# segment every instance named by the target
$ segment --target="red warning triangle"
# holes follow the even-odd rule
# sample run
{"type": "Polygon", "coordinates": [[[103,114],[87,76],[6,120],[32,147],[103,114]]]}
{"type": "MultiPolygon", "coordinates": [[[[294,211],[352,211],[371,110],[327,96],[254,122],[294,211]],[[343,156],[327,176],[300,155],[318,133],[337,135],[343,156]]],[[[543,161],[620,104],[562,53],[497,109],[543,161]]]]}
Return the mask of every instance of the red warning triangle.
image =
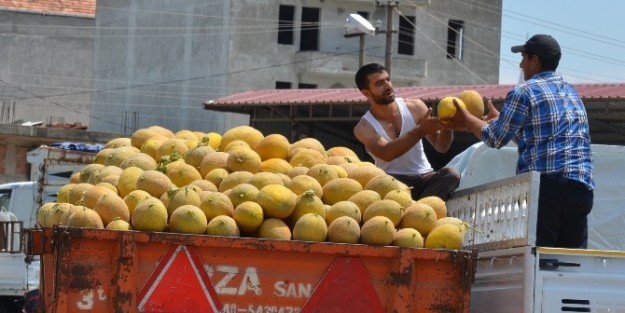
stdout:
{"type": "Polygon", "coordinates": [[[363,263],[360,258],[338,257],[333,262],[320,282],[315,289],[312,295],[303,306],[301,313],[311,313],[315,312],[332,313],[337,312],[384,313],[385,311],[375,290],[369,279],[369,275],[363,263]]]}
{"type": "Polygon", "coordinates": [[[184,246],[170,246],[138,295],[137,301],[139,312],[210,312],[219,313],[222,309],[222,304],[204,267],[196,248],[184,246]]]}

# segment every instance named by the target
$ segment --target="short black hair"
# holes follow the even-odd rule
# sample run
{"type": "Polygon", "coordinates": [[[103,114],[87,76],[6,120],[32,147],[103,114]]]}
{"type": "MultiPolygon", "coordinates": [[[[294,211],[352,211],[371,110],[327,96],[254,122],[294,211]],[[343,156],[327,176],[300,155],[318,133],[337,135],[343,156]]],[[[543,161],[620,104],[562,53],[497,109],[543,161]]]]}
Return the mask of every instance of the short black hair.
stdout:
{"type": "Polygon", "coordinates": [[[387,70],[383,65],[376,63],[372,63],[361,66],[356,73],[355,78],[355,83],[359,90],[367,89],[369,83],[367,78],[369,74],[375,73],[379,73],[387,70]]]}

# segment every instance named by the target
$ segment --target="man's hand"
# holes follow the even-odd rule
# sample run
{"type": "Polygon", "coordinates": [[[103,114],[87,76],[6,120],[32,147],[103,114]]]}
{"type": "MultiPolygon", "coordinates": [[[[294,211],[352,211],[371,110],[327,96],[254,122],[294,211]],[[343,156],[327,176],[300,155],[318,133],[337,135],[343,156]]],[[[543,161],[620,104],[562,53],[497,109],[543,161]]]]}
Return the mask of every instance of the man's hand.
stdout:
{"type": "Polygon", "coordinates": [[[432,110],[431,106],[425,114],[421,120],[419,124],[420,129],[423,134],[426,135],[433,133],[441,129],[442,127],[441,122],[438,118],[434,117],[431,116],[432,110]]]}
{"type": "Polygon", "coordinates": [[[497,119],[500,113],[495,107],[492,102],[492,99],[488,99],[487,104],[488,110],[488,114],[483,116],[482,119],[484,121],[488,123],[489,123],[497,119]]]}
{"type": "Polygon", "coordinates": [[[455,114],[449,118],[444,121],[447,127],[453,130],[466,131],[467,129],[466,123],[469,115],[470,115],[469,111],[459,105],[458,101],[455,99],[453,99],[453,104],[456,110],[455,114]]]}

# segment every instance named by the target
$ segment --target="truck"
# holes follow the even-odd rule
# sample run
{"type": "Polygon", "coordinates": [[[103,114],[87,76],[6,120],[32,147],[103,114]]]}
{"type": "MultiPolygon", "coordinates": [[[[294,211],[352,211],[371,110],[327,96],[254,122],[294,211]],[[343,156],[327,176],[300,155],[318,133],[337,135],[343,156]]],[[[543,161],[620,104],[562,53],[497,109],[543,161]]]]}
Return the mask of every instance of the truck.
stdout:
{"type": "Polygon", "coordinates": [[[6,183],[0,185],[0,313],[21,312],[20,307],[26,293],[32,290],[37,290],[40,279],[40,269],[39,256],[26,256],[22,239],[25,229],[37,227],[37,210],[43,203],[55,200],[58,189],[68,183],[72,173],[93,162],[95,158],[95,153],[47,146],[41,146],[27,153],[27,161],[31,164],[29,181],[6,183]]]}
{"type": "Polygon", "coordinates": [[[621,194],[625,187],[625,170],[619,165],[625,154],[625,147],[592,145],[597,187],[593,211],[589,219],[590,238],[589,249],[570,249],[539,247],[535,243],[536,215],[540,175],[534,172],[514,175],[515,147],[493,149],[476,145],[450,162],[464,174],[460,185],[447,202],[448,214],[468,222],[474,227],[466,235],[464,247],[459,250],[370,246],[366,245],[193,235],[154,232],[122,231],[56,226],[52,228],[26,230],[27,256],[41,257],[41,312],[306,312],[567,312],[622,312],[625,308],[625,247],[623,243],[625,211],[621,194]]]}
{"type": "Polygon", "coordinates": [[[625,146],[592,145],[593,160],[596,186],[593,209],[589,217],[589,249],[569,249],[540,247],[535,244],[536,220],[540,174],[535,172],[515,175],[516,147],[510,146],[500,149],[489,148],[480,143],[473,146],[450,163],[462,170],[463,178],[458,189],[447,202],[449,214],[469,222],[474,228],[466,238],[465,247],[478,250],[478,257],[475,281],[472,285],[471,296],[471,312],[519,312],[523,313],[542,312],[625,312],[625,304],[625,206],[622,193],[625,188],[625,169],[622,165],[625,155],[625,146]]]}

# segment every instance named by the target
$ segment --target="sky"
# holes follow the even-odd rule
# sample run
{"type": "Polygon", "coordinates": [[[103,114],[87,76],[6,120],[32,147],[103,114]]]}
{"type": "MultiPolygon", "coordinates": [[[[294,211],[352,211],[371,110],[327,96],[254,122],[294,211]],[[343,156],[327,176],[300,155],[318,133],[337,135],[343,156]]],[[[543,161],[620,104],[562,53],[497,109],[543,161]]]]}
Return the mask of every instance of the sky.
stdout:
{"type": "Polygon", "coordinates": [[[568,81],[574,83],[625,83],[625,26],[623,22],[623,15],[625,11],[625,1],[619,0],[503,0],[502,25],[500,59],[500,84],[515,84],[519,82],[520,74],[519,64],[521,56],[510,51],[510,46],[523,44],[530,36],[540,33],[552,35],[561,45],[562,57],[557,71],[568,81]]]}

